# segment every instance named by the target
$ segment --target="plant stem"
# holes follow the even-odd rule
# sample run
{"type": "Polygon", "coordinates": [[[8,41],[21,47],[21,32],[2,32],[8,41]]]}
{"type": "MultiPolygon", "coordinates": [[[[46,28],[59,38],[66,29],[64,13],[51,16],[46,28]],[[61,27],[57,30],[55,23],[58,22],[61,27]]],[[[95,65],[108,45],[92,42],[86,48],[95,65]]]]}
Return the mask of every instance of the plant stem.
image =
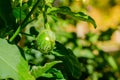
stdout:
{"type": "Polygon", "coordinates": [[[26,27],[24,26],[23,26],[29,18],[33,13],[38,5],[40,4],[38,3],[42,0],[37,0],[37,2],[36,3],[28,14],[24,20],[21,25],[22,25],[22,28],[26,27]]]}
{"type": "Polygon", "coordinates": [[[21,30],[20,31],[21,27],[22,26],[19,26],[16,31],[13,35],[9,40],[9,42],[12,42],[19,33],[21,30]]]}
{"type": "Polygon", "coordinates": [[[46,29],[47,28],[46,23],[47,25],[47,15],[46,14],[47,8],[45,4],[46,2],[44,0],[43,5],[43,12],[44,24],[44,28],[46,29]]]}
{"type": "Polygon", "coordinates": [[[33,7],[24,20],[21,24],[17,29],[15,33],[13,35],[9,40],[9,42],[12,42],[16,37],[23,28],[25,28],[26,24],[26,23],[29,18],[33,13],[41,0],[37,0],[37,1],[33,7]]]}

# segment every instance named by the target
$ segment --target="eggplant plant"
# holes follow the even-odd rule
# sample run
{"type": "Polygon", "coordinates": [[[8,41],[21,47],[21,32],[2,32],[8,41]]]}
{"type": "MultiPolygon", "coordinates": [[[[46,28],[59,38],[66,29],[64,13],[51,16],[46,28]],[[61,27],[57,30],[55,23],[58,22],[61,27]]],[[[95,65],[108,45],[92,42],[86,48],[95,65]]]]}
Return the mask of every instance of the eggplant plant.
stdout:
{"type": "Polygon", "coordinates": [[[60,28],[65,21],[71,22],[84,21],[92,24],[95,28],[97,27],[95,22],[94,19],[83,12],[73,12],[69,6],[56,6],[58,0],[0,0],[0,79],[3,80],[90,80],[88,79],[97,80],[116,80],[116,78],[114,74],[113,73],[118,70],[118,67],[113,57],[107,54],[103,51],[99,49],[98,48],[94,43],[94,41],[98,41],[99,35],[94,34],[90,33],[86,35],[86,42],[91,45],[82,45],[82,40],[78,39],[75,34],[62,32],[60,28]],[[72,42],[72,49],[66,48],[66,45],[70,42],[72,42]],[[94,55],[92,51],[96,50],[101,54],[97,55],[94,55]],[[106,63],[108,67],[108,64],[110,69],[106,73],[105,71],[106,63]],[[60,38],[64,36],[66,36],[64,38],[60,39],[60,38]],[[80,53],[84,53],[85,54],[80,54],[80,53]]]}

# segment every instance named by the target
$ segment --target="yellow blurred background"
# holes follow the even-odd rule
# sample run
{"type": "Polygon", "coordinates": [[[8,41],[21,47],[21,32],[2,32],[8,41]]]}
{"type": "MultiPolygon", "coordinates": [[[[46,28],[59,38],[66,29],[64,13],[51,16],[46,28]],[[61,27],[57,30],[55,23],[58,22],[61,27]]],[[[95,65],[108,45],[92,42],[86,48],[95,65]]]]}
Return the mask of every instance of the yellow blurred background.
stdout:
{"type": "Polygon", "coordinates": [[[77,12],[81,11],[87,14],[92,17],[95,21],[97,25],[97,28],[96,29],[90,24],[86,22],[80,21],[79,20],[76,26],[72,25],[67,25],[70,27],[65,29],[67,30],[65,31],[72,32],[76,32],[78,37],[82,38],[84,39],[86,34],[90,32],[94,33],[99,35],[100,33],[101,35],[102,31],[104,32],[108,30],[109,29],[113,29],[115,30],[110,37],[111,37],[110,40],[106,41],[98,41],[97,40],[96,45],[104,51],[107,52],[115,52],[120,50],[120,0],[103,0],[105,1],[101,0],[75,0],[72,2],[73,3],[69,5],[72,11],[77,12]]]}

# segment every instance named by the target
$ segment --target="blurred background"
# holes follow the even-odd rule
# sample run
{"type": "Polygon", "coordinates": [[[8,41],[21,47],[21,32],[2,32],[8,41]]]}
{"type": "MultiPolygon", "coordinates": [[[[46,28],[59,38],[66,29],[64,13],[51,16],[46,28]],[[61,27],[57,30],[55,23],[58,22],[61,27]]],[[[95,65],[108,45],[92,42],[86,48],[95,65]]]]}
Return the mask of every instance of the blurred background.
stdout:
{"type": "Polygon", "coordinates": [[[120,0],[76,0],[55,0],[54,4],[53,5],[57,7],[64,6],[69,6],[70,9],[75,12],[83,12],[87,14],[92,17],[95,21],[97,25],[97,27],[96,29],[89,23],[82,21],[74,20],[68,16],[62,15],[60,15],[60,18],[56,25],[53,26],[59,26],[59,28],[53,27],[53,30],[56,31],[57,36],[57,40],[64,44],[66,47],[72,49],[74,53],[78,58],[80,62],[86,68],[84,69],[83,67],[83,72],[81,80],[120,80],[120,68],[119,70],[120,62],[120,14],[120,0]]]}

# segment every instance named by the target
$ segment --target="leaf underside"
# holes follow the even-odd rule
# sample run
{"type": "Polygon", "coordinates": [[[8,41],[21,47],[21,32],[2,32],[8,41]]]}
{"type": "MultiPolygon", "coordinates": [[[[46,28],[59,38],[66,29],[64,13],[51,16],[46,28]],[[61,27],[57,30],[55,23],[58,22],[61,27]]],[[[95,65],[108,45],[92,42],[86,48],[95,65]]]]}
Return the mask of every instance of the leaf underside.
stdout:
{"type": "Polygon", "coordinates": [[[0,79],[13,78],[11,79],[18,80],[34,80],[34,77],[30,75],[28,65],[27,63],[21,55],[19,50],[16,45],[12,45],[7,42],[6,40],[2,39],[0,39],[0,79]]]}

